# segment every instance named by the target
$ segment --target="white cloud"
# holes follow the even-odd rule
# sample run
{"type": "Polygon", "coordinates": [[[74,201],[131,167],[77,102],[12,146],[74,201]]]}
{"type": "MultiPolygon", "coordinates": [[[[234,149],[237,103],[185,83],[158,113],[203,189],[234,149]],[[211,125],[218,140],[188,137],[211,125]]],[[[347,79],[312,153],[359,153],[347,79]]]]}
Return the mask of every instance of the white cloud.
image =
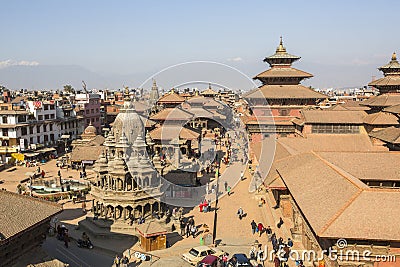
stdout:
{"type": "Polygon", "coordinates": [[[229,61],[237,62],[242,61],[242,58],[240,57],[236,57],[227,59],[229,61]]]}
{"type": "Polygon", "coordinates": [[[0,61],[0,69],[12,66],[35,66],[39,65],[39,62],[33,61],[27,61],[23,60],[21,61],[17,61],[9,59],[8,60],[0,61]]]}

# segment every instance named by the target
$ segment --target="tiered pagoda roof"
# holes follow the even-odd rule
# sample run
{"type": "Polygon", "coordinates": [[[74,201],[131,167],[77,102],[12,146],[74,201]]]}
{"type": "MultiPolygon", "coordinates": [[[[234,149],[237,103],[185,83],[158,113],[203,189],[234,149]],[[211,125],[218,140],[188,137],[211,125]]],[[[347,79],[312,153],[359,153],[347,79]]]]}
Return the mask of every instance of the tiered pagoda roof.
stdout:
{"type": "Polygon", "coordinates": [[[400,65],[397,59],[396,53],[393,53],[392,56],[391,61],[387,64],[379,68],[378,69],[383,72],[384,76],[384,77],[376,80],[369,83],[369,86],[373,86],[377,88],[380,92],[381,94],[386,93],[400,93],[400,65]]]}
{"type": "Polygon", "coordinates": [[[264,85],[260,87],[254,91],[252,91],[245,95],[246,98],[252,98],[279,99],[325,99],[326,96],[311,89],[311,88],[298,84],[296,85],[264,85]]]}
{"type": "Polygon", "coordinates": [[[172,91],[168,93],[163,95],[157,102],[160,104],[172,103],[176,103],[178,104],[184,102],[185,99],[173,90],[170,90],[172,91]]]}
{"type": "Polygon", "coordinates": [[[314,77],[309,73],[296,69],[291,67],[292,63],[300,59],[300,57],[292,55],[286,52],[286,49],[283,45],[282,37],[281,37],[279,46],[278,46],[274,55],[265,58],[263,61],[269,63],[271,69],[263,72],[254,77],[254,79],[258,79],[264,84],[299,84],[302,79],[314,77]]]}
{"type": "Polygon", "coordinates": [[[259,80],[263,85],[257,89],[254,90],[245,95],[246,98],[255,98],[276,99],[325,99],[326,96],[300,84],[303,79],[314,77],[310,73],[291,67],[292,63],[300,59],[300,57],[289,54],[283,44],[282,37],[281,37],[279,46],[278,46],[274,55],[265,58],[264,62],[268,62],[271,68],[265,71],[260,73],[253,78],[259,80]]]}

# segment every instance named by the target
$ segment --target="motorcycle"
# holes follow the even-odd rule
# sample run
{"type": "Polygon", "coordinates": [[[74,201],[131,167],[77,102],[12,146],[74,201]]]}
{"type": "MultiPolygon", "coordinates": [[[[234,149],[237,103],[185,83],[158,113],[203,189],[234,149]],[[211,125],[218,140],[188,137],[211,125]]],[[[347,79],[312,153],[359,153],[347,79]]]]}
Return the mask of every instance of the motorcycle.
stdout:
{"type": "Polygon", "coordinates": [[[94,246],[93,245],[90,240],[86,241],[82,240],[83,239],[78,239],[77,242],[77,246],[81,248],[84,248],[93,249],[94,246]]]}

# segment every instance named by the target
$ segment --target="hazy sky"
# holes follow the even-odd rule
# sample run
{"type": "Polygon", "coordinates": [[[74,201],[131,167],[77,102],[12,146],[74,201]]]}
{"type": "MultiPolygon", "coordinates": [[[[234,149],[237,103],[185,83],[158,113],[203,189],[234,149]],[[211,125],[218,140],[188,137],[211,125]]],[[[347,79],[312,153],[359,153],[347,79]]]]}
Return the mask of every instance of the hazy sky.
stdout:
{"type": "Polygon", "coordinates": [[[305,83],[318,87],[361,85],[368,83],[373,75],[380,75],[376,68],[387,63],[393,51],[400,51],[399,14],[400,1],[321,1],[206,1],[102,1],[98,0],[40,1],[2,0],[0,22],[1,41],[0,50],[0,69],[12,65],[78,65],[98,73],[123,75],[156,72],[170,65],[193,60],[209,60],[231,65],[252,77],[268,67],[262,60],[265,56],[273,54],[282,34],[287,51],[303,58],[293,66],[313,73],[315,77],[305,83]]]}

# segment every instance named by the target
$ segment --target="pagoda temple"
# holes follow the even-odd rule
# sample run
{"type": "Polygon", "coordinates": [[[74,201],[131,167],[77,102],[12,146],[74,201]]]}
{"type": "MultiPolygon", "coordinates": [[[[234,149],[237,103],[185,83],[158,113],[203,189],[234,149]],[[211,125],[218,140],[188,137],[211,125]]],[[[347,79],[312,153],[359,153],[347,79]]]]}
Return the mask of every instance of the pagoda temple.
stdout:
{"type": "Polygon", "coordinates": [[[391,61],[387,64],[377,69],[383,72],[384,77],[371,82],[367,85],[375,87],[380,91],[380,95],[371,98],[363,102],[362,104],[371,108],[371,112],[378,112],[388,107],[395,105],[400,104],[400,65],[397,59],[396,53],[393,53],[392,56],[391,61]]]}
{"type": "Polygon", "coordinates": [[[300,115],[300,110],[309,106],[316,106],[316,103],[326,98],[326,96],[300,84],[302,80],[313,77],[313,75],[304,71],[293,68],[292,64],[301,58],[287,53],[286,49],[283,45],[282,36],[280,42],[275,54],[264,59],[270,66],[271,68],[259,74],[253,78],[260,81],[262,85],[256,89],[251,91],[244,96],[248,102],[253,116],[246,118],[246,124],[250,133],[255,134],[277,134],[283,136],[294,134],[295,128],[291,120],[300,115]]]}

